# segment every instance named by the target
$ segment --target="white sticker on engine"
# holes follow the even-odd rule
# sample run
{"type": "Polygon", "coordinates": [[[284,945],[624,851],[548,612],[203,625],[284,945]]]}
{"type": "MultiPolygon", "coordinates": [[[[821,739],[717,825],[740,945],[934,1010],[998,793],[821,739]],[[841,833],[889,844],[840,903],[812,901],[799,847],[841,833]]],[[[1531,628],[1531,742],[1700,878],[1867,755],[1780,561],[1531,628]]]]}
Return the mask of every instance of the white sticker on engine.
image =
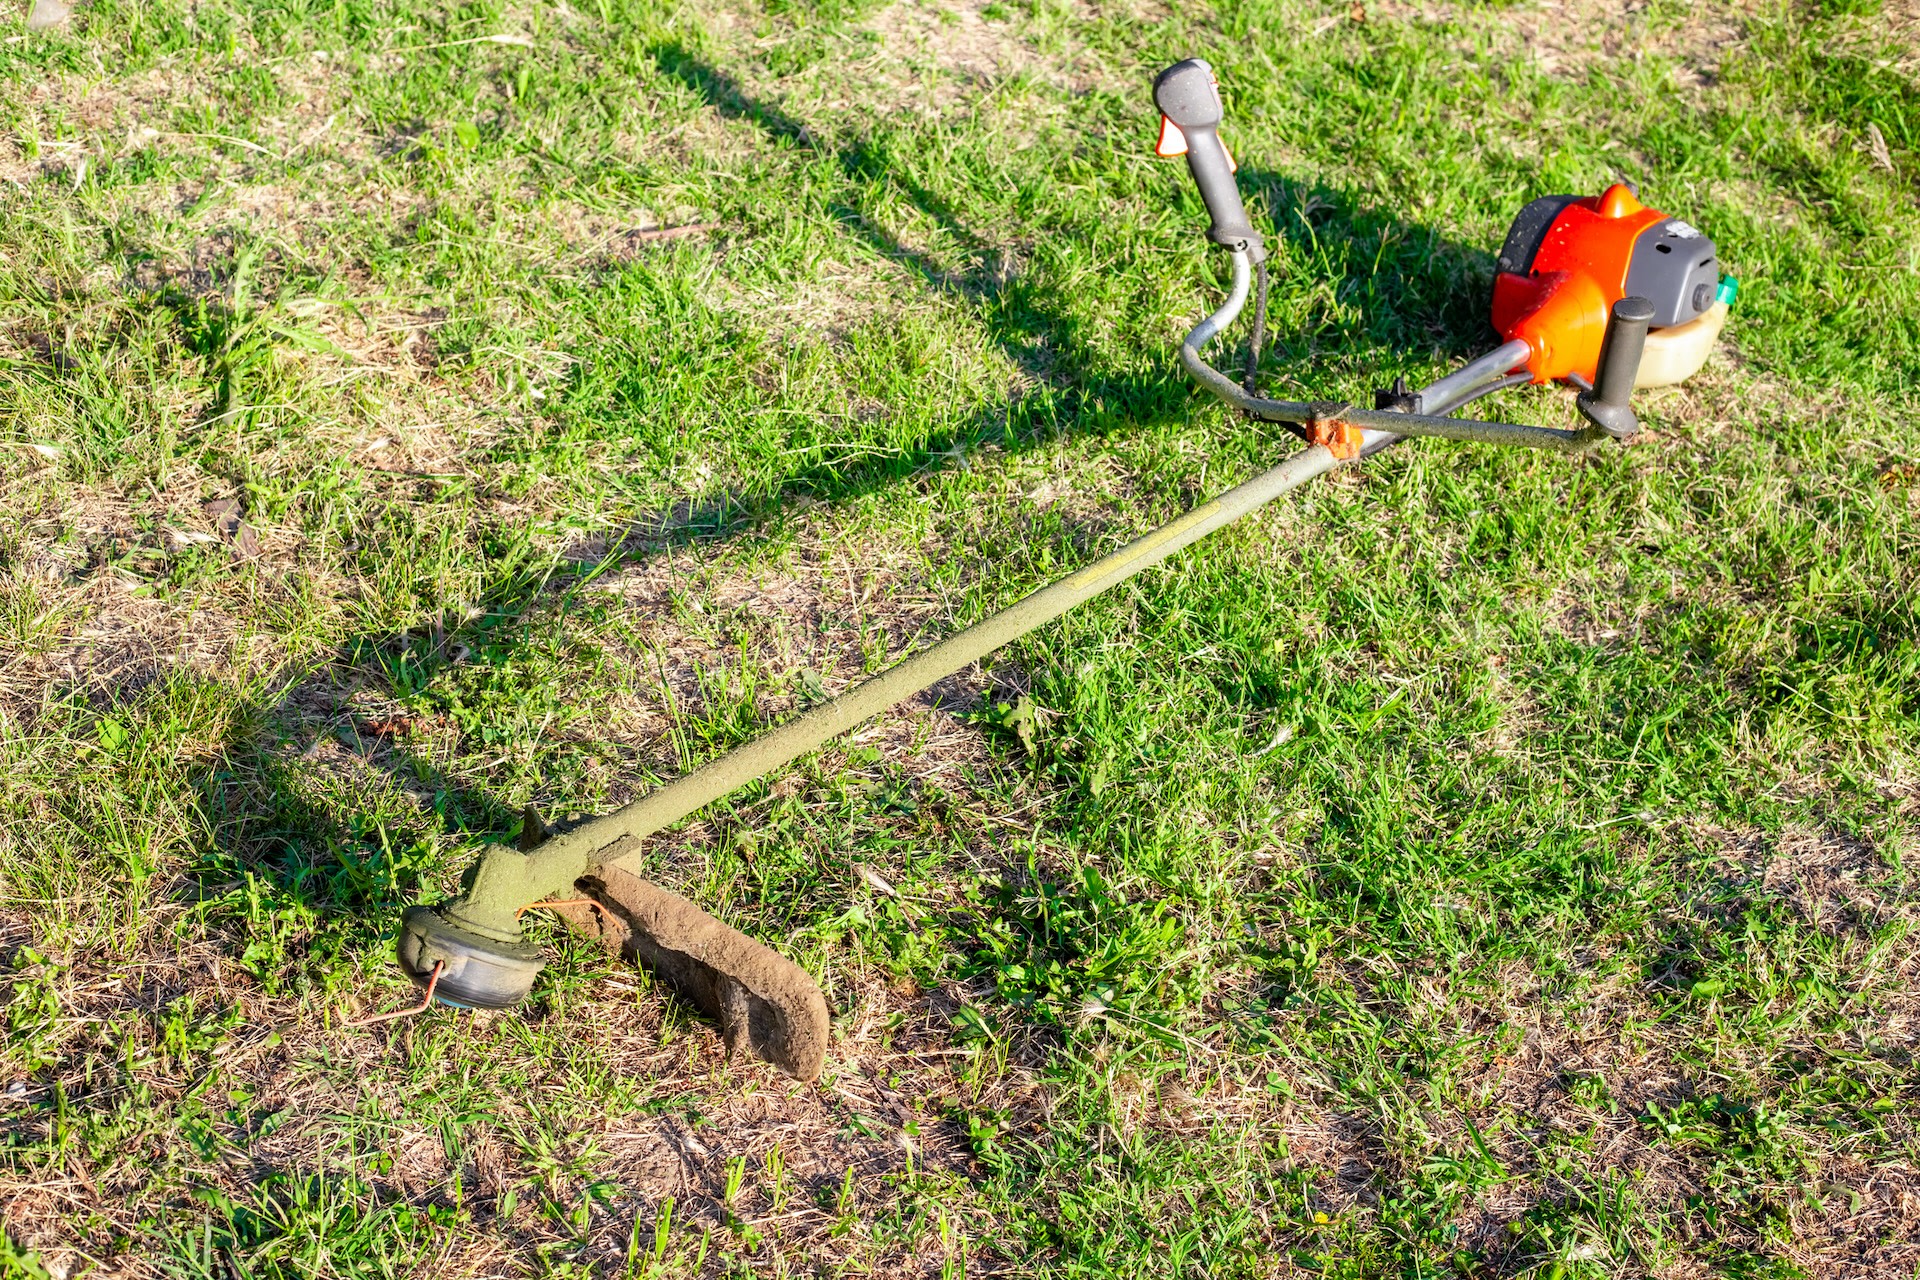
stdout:
{"type": "Polygon", "coordinates": [[[1665,235],[1684,239],[1699,238],[1702,233],[1687,223],[1677,220],[1671,220],[1664,231],[1665,235]]]}

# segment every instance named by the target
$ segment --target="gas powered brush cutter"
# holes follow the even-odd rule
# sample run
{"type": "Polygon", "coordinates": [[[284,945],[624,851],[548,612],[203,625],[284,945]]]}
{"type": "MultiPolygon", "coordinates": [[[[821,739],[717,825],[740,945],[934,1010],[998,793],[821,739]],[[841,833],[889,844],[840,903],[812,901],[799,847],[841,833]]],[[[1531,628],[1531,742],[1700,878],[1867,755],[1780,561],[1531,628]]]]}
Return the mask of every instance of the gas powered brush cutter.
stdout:
{"type": "Polygon", "coordinates": [[[992,652],[1314,477],[1408,437],[1422,436],[1579,453],[1631,438],[1640,428],[1629,401],[1635,387],[1675,384],[1700,368],[1724,322],[1736,286],[1719,275],[1714,244],[1691,226],[1642,205],[1629,188],[1616,184],[1597,197],[1545,196],[1526,204],[1514,221],[1500,253],[1491,311],[1502,345],[1424,388],[1379,390],[1372,408],[1268,399],[1254,392],[1252,379],[1264,324],[1267,250],[1244,209],[1218,129],[1224,112],[1210,66],[1195,58],[1166,69],[1153,84],[1162,119],[1159,153],[1184,156],[1212,221],[1207,237],[1230,254],[1232,282],[1225,304],[1193,328],[1180,348],[1181,361],[1198,386],[1251,416],[1288,425],[1307,444],[1280,464],[1080,570],[898,664],[608,816],[549,828],[530,810],[518,849],[496,845],[482,855],[457,900],[406,912],[399,942],[399,962],[431,1000],[469,1007],[506,1008],[527,997],[543,961],[522,936],[520,916],[531,907],[550,907],[581,931],[648,964],[719,1022],[728,1050],[755,1054],[806,1080],[820,1074],[828,1041],[827,1007],[819,988],[800,967],[642,877],[641,841],[992,652]],[[1551,381],[1571,384],[1586,427],[1562,430],[1452,416],[1463,406],[1504,388],[1551,381]],[[1245,386],[1208,364],[1201,352],[1239,315],[1258,280],[1245,386]]]}

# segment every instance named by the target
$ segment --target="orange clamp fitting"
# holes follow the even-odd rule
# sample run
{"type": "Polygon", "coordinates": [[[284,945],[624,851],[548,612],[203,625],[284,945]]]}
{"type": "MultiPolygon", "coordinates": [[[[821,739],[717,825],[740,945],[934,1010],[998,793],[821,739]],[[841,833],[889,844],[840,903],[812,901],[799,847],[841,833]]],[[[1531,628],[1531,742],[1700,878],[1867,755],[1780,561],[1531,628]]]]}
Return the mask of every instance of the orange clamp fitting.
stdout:
{"type": "Polygon", "coordinates": [[[1351,406],[1343,402],[1317,402],[1312,405],[1313,414],[1303,425],[1306,443],[1327,447],[1336,459],[1344,461],[1358,457],[1363,443],[1363,429],[1341,419],[1338,415],[1351,406]]]}

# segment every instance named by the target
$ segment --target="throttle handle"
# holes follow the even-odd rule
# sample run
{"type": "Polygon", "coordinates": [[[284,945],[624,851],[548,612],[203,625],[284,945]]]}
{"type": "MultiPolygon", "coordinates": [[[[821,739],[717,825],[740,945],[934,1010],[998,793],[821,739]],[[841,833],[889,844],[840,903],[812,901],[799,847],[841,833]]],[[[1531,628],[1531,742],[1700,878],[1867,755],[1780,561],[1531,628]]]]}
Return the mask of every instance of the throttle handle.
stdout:
{"type": "Polygon", "coordinates": [[[1217,133],[1224,111],[1211,65],[1196,57],[1172,65],[1157,76],[1153,88],[1155,101],[1164,117],[1160,154],[1183,154],[1211,218],[1208,239],[1230,249],[1246,252],[1255,264],[1266,258],[1263,240],[1248,219],[1233,176],[1234,165],[1217,133]]]}

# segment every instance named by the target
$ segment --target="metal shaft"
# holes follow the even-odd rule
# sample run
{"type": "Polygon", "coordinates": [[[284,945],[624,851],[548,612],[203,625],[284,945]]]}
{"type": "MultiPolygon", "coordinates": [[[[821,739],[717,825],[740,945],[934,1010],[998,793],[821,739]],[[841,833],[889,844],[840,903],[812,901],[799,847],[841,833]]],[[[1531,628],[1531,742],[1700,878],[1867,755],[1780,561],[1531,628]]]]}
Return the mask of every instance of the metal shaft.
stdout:
{"type": "Polygon", "coordinates": [[[468,925],[505,934],[510,926],[499,908],[518,908],[537,896],[562,889],[590,869],[607,865],[637,874],[639,841],[802,755],[1146,569],[1340,463],[1325,447],[1313,446],[1293,454],[1283,462],[1065,578],[1034,591],[1011,606],[900,662],[826,702],[616,811],[560,833],[526,856],[501,847],[488,852],[471,891],[448,912],[468,925]]]}
{"type": "Polygon", "coordinates": [[[1445,406],[1456,396],[1463,395],[1505,377],[1523,366],[1531,355],[1531,349],[1526,342],[1517,339],[1508,342],[1431,384],[1420,393],[1420,404],[1423,412],[1445,413],[1445,406]]]}
{"type": "MultiPolygon", "coordinates": [[[[474,933],[506,942],[519,938],[517,912],[527,904],[564,890],[596,867],[641,874],[640,842],[989,654],[1300,485],[1341,465],[1326,447],[1313,446],[1101,559],[885,670],[830,700],[606,816],[563,829],[528,854],[498,845],[484,853],[465,895],[442,910],[447,919],[474,933]]],[[[1416,414],[1352,410],[1339,415],[1363,428],[1365,454],[1411,434],[1570,450],[1586,448],[1599,435],[1416,414]]],[[[1245,252],[1234,252],[1234,286],[1221,308],[1194,327],[1182,347],[1182,359],[1196,380],[1227,402],[1269,420],[1306,421],[1316,406],[1251,396],[1205,362],[1200,350],[1240,312],[1248,292],[1249,262],[1245,252]]],[[[1459,388],[1459,397],[1425,395],[1423,404],[1444,413],[1455,398],[1472,398],[1471,388],[1459,388]]]]}

